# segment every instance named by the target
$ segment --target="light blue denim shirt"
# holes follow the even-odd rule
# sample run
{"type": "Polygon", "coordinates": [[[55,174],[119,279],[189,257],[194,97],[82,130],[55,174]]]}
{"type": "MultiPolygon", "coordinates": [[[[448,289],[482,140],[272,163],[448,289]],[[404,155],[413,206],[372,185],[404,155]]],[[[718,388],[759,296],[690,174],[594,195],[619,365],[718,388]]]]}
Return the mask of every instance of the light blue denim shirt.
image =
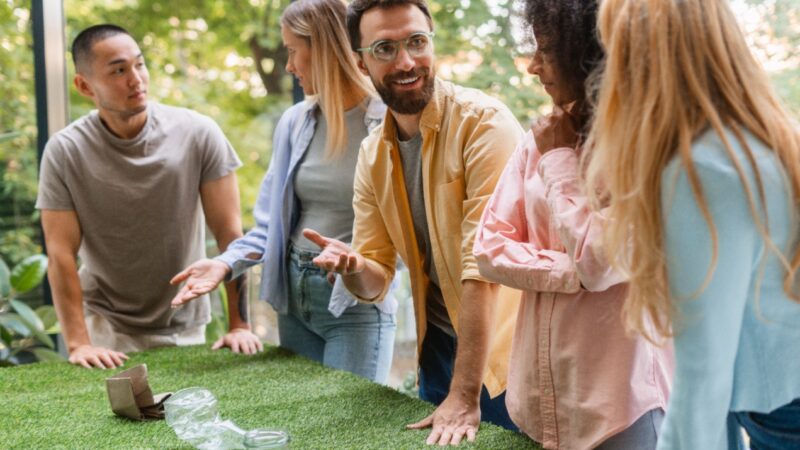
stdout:
{"type": "MultiPolygon", "coordinates": [[[[256,264],[263,263],[262,280],[259,297],[269,302],[279,314],[288,314],[288,296],[287,253],[293,224],[297,222],[299,206],[294,190],[293,180],[315,132],[317,106],[314,102],[303,101],[289,108],[280,119],[273,135],[273,152],[269,168],[262,182],[254,211],[255,227],[242,237],[231,243],[223,254],[215,258],[231,267],[230,279],[235,278],[256,264]]],[[[336,278],[328,309],[336,318],[346,309],[357,303],[344,286],[340,276],[336,278]]],[[[365,125],[370,131],[382,122],[386,110],[385,105],[378,99],[370,98],[365,115],[365,125]]],[[[385,313],[394,314],[398,304],[392,295],[376,306],[385,313]]]]}
{"type": "MultiPolygon", "coordinates": [[[[774,252],[768,249],[756,227],[742,182],[717,133],[708,130],[693,145],[692,156],[717,233],[718,249],[715,269],[706,287],[701,291],[712,260],[711,234],[691,190],[685,170],[676,157],[665,169],[662,180],[662,209],[665,222],[665,245],[670,292],[673,298],[690,298],[677,301],[678,311],[675,333],[676,373],[658,449],[714,450],[735,449],[741,436],[728,413],[734,411],[769,412],[800,397],[800,305],[788,298],[783,289],[785,272],[774,252]]],[[[754,172],[732,132],[727,132],[727,138],[734,149],[751,187],[760,216],[768,221],[769,233],[776,246],[791,260],[798,238],[798,212],[782,165],[774,153],[751,135],[746,134],[747,143],[754,155],[764,189],[765,205],[759,201],[754,172]]]]}

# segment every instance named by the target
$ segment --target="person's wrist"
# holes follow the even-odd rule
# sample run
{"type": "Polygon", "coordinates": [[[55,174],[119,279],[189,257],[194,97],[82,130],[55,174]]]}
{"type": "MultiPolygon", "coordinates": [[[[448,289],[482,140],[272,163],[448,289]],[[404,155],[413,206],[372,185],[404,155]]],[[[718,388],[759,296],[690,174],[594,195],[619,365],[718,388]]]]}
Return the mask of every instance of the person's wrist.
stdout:
{"type": "Polygon", "coordinates": [[[229,276],[232,272],[232,268],[228,263],[216,259],[212,259],[213,263],[218,267],[221,272],[222,270],[223,277],[225,277],[229,276]]]}
{"type": "Polygon", "coordinates": [[[86,347],[86,348],[90,348],[92,347],[90,343],[80,343],[76,344],[68,344],[67,346],[69,354],[72,354],[86,347]]]}

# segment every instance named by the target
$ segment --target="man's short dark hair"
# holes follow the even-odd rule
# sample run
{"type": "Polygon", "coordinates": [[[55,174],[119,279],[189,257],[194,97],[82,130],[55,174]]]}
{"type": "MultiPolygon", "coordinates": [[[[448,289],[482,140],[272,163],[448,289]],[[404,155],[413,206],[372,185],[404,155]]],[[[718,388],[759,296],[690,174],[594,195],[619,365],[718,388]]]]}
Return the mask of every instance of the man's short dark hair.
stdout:
{"type": "Polygon", "coordinates": [[[431,30],[433,30],[433,21],[427,4],[425,0],[353,0],[347,7],[346,21],[352,50],[355,51],[361,47],[361,42],[360,23],[362,16],[366,11],[376,7],[383,9],[388,9],[396,6],[405,5],[413,5],[422,11],[426,18],[431,30]]]}
{"type": "Polygon", "coordinates": [[[125,34],[132,37],[128,31],[118,25],[110,24],[100,24],[92,26],[81,31],[73,41],[71,49],[73,62],[77,72],[87,72],[91,64],[92,56],[92,48],[95,43],[119,34],[125,34]]]}

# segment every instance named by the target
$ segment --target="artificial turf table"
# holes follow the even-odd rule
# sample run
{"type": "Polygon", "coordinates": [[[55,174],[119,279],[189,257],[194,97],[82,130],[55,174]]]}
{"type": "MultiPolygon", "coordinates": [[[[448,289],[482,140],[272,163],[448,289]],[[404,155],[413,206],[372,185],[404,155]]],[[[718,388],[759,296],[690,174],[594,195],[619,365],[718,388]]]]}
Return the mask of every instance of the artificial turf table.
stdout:
{"type": "MultiPolygon", "coordinates": [[[[140,422],[114,416],[106,395],[105,378],[140,363],[147,363],[150,386],[155,394],[195,386],[207,388],[216,396],[221,417],[232,421],[242,428],[281,428],[290,432],[292,449],[388,449],[431,448],[423,444],[430,430],[406,430],[404,425],[420,420],[435,409],[433,405],[345,372],[333,370],[279,348],[267,347],[263,353],[255,356],[236,355],[227,350],[212,351],[205,346],[165,348],[130,354],[131,358],[121,370],[88,370],[62,362],[40,363],[10,368],[0,368],[0,448],[192,448],[178,438],[164,420],[140,422]]],[[[475,442],[459,448],[520,449],[539,448],[526,437],[483,422],[475,442]]]]}

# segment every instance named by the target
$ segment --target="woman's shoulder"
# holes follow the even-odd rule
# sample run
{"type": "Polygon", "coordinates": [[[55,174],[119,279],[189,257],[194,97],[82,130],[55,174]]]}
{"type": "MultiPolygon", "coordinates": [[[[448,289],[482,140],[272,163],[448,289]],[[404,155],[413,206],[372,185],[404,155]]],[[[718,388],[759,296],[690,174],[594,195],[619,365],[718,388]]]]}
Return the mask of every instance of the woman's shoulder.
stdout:
{"type": "Polygon", "coordinates": [[[294,104],[284,111],[279,120],[278,126],[292,124],[299,118],[314,111],[317,105],[316,103],[308,100],[304,100],[294,104]]]}
{"type": "Polygon", "coordinates": [[[760,169],[773,165],[777,162],[777,155],[767,146],[746,129],[740,129],[738,134],[733,128],[725,127],[722,134],[715,129],[710,128],[701,133],[693,142],[691,156],[692,162],[708,170],[724,172],[736,173],[736,163],[733,158],[740,163],[742,167],[748,166],[748,151],[760,169]]]}
{"type": "MultiPolygon", "coordinates": [[[[764,172],[768,175],[777,175],[778,171],[782,170],[780,162],[776,154],[765,144],[748,131],[742,128],[739,133],[730,128],[725,128],[722,134],[713,128],[709,128],[700,133],[692,142],[690,156],[691,162],[701,179],[710,177],[727,176],[739,179],[738,164],[750,178],[753,174],[753,169],[749,162],[751,156],[759,172],[764,172]]],[[[685,171],[681,156],[676,153],[665,167],[663,175],[673,175],[685,171]]]]}

